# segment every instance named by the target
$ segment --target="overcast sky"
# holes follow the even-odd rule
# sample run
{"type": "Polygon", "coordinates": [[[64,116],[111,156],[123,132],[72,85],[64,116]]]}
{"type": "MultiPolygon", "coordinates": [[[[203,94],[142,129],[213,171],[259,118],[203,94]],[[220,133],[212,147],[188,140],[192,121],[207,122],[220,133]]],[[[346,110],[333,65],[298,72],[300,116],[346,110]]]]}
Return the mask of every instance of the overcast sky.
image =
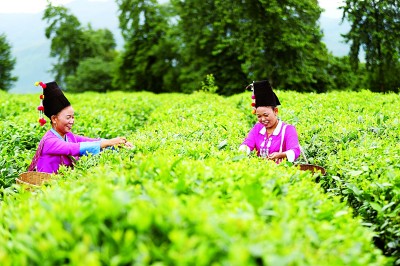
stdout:
{"type": "MultiPolygon", "coordinates": [[[[0,13],[38,13],[44,10],[47,4],[47,0],[0,0],[0,13]]],[[[54,5],[58,5],[60,4],[62,5],[74,1],[72,0],[51,0],[51,1],[54,5]]],[[[89,0],[92,1],[110,1],[108,0],[89,0]]]]}
{"type": "Polygon", "coordinates": [[[341,18],[342,16],[342,10],[339,10],[338,7],[342,5],[343,5],[343,0],[318,0],[320,6],[324,9],[325,9],[324,15],[330,17],[337,18],[341,18]]]}
{"type": "MultiPolygon", "coordinates": [[[[46,6],[47,2],[46,0],[0,0],[0,13],[38,13],[44,10],[46,6]]],[[[324,15],[329,17],[340,18],[341,16],[341,11],[337,10],[338,6],[344,1],[342,0],[318,0],[321,7],[325,9],[324,15]]],[[[50,0],[54,5],[61,4],[65,4],[75,0],[50,0]]],[[[113,0],[89,0],[92,1],[115,1],[113,0]]]]}

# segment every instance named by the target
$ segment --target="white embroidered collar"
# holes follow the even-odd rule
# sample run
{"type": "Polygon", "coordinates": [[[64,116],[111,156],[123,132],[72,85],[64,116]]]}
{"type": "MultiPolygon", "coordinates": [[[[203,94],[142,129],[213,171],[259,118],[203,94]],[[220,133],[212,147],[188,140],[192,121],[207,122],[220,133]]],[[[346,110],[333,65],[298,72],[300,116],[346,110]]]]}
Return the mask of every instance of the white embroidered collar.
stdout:
{"type": "MultiPolygon", "coordinates": [[[[274,131],[272,135],[276,135],[275,136],[279,134],[281,130],[283,124],[281,120],[278,120],[278,124],[274,131]]],[[[264,125],[261,130],[258,132],[263,135],[267,134],[266,133],[266,129],[264,125]]]]}

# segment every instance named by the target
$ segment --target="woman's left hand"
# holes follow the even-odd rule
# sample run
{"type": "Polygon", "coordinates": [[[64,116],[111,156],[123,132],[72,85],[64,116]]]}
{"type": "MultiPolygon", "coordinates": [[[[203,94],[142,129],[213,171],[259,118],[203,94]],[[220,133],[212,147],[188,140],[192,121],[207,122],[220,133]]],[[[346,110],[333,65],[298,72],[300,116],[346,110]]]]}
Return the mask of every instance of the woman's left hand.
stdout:
{"type": "Polygon", "coordinates": [[[276,152],[274,152],[268,155],[268,159],[272,160],[276,160],[285,158],[286,157],[286,153],[282,152],[283,153],[276,152]]]}

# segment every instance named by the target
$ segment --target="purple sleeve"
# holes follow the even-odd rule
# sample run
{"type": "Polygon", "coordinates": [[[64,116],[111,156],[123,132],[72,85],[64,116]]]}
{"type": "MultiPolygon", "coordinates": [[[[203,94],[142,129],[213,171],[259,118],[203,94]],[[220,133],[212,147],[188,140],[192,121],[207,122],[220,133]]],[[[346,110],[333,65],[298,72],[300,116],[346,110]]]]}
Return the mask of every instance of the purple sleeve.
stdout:
{"type": "MultiPolygon", "coordinates": [[[[74,134],[71,133],[71,134],[75,141],[73,142],[90,142],[102,140],[99,138],[91,138],[87,137],[74,134]]],[[[69,135],[68,137],[70,137],[69,135]]]]}
{"type": "Polygon", "coordinates": [[[251,151],[255,149],[256,145],[256,136],[257,130],[255,125],[250,131],[244,141],[241,145],[245,145],[249,147],[251,151]]]}
{"type": "Polygon", "coordinates": [[[80,143],[66,142],[56,137],[52,137],[52,138],[47,139],[44,144],[42,152],[43,154],[54,155],[64,155],[69,156],[67,155],[75,156],[79,156],[80,154],[80,143]]]}
{"type": "Polygon", "coordinates": [[[285,138],[285,142],[286,152],[287,150],[291,150],[293,151],[295,155],[295,159],[297,159],[300,155],[300,145],[298,139],[298,135],[296,129],[293,125],[288,125],[286,129],[285,138]]]}

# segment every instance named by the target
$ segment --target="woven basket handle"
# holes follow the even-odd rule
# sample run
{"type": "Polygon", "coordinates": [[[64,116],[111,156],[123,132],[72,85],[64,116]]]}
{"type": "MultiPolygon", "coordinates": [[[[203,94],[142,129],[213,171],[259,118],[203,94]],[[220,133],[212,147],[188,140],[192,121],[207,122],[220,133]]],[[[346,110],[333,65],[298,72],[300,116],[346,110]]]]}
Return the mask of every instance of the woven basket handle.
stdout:
{"type": "Polygon", "coordinates": [[[306,156],[305,155],[305,154],[302,147],[300,145],[300,150],[303,157],[306,163],[308,164],[309,162],[306,156]]]}

